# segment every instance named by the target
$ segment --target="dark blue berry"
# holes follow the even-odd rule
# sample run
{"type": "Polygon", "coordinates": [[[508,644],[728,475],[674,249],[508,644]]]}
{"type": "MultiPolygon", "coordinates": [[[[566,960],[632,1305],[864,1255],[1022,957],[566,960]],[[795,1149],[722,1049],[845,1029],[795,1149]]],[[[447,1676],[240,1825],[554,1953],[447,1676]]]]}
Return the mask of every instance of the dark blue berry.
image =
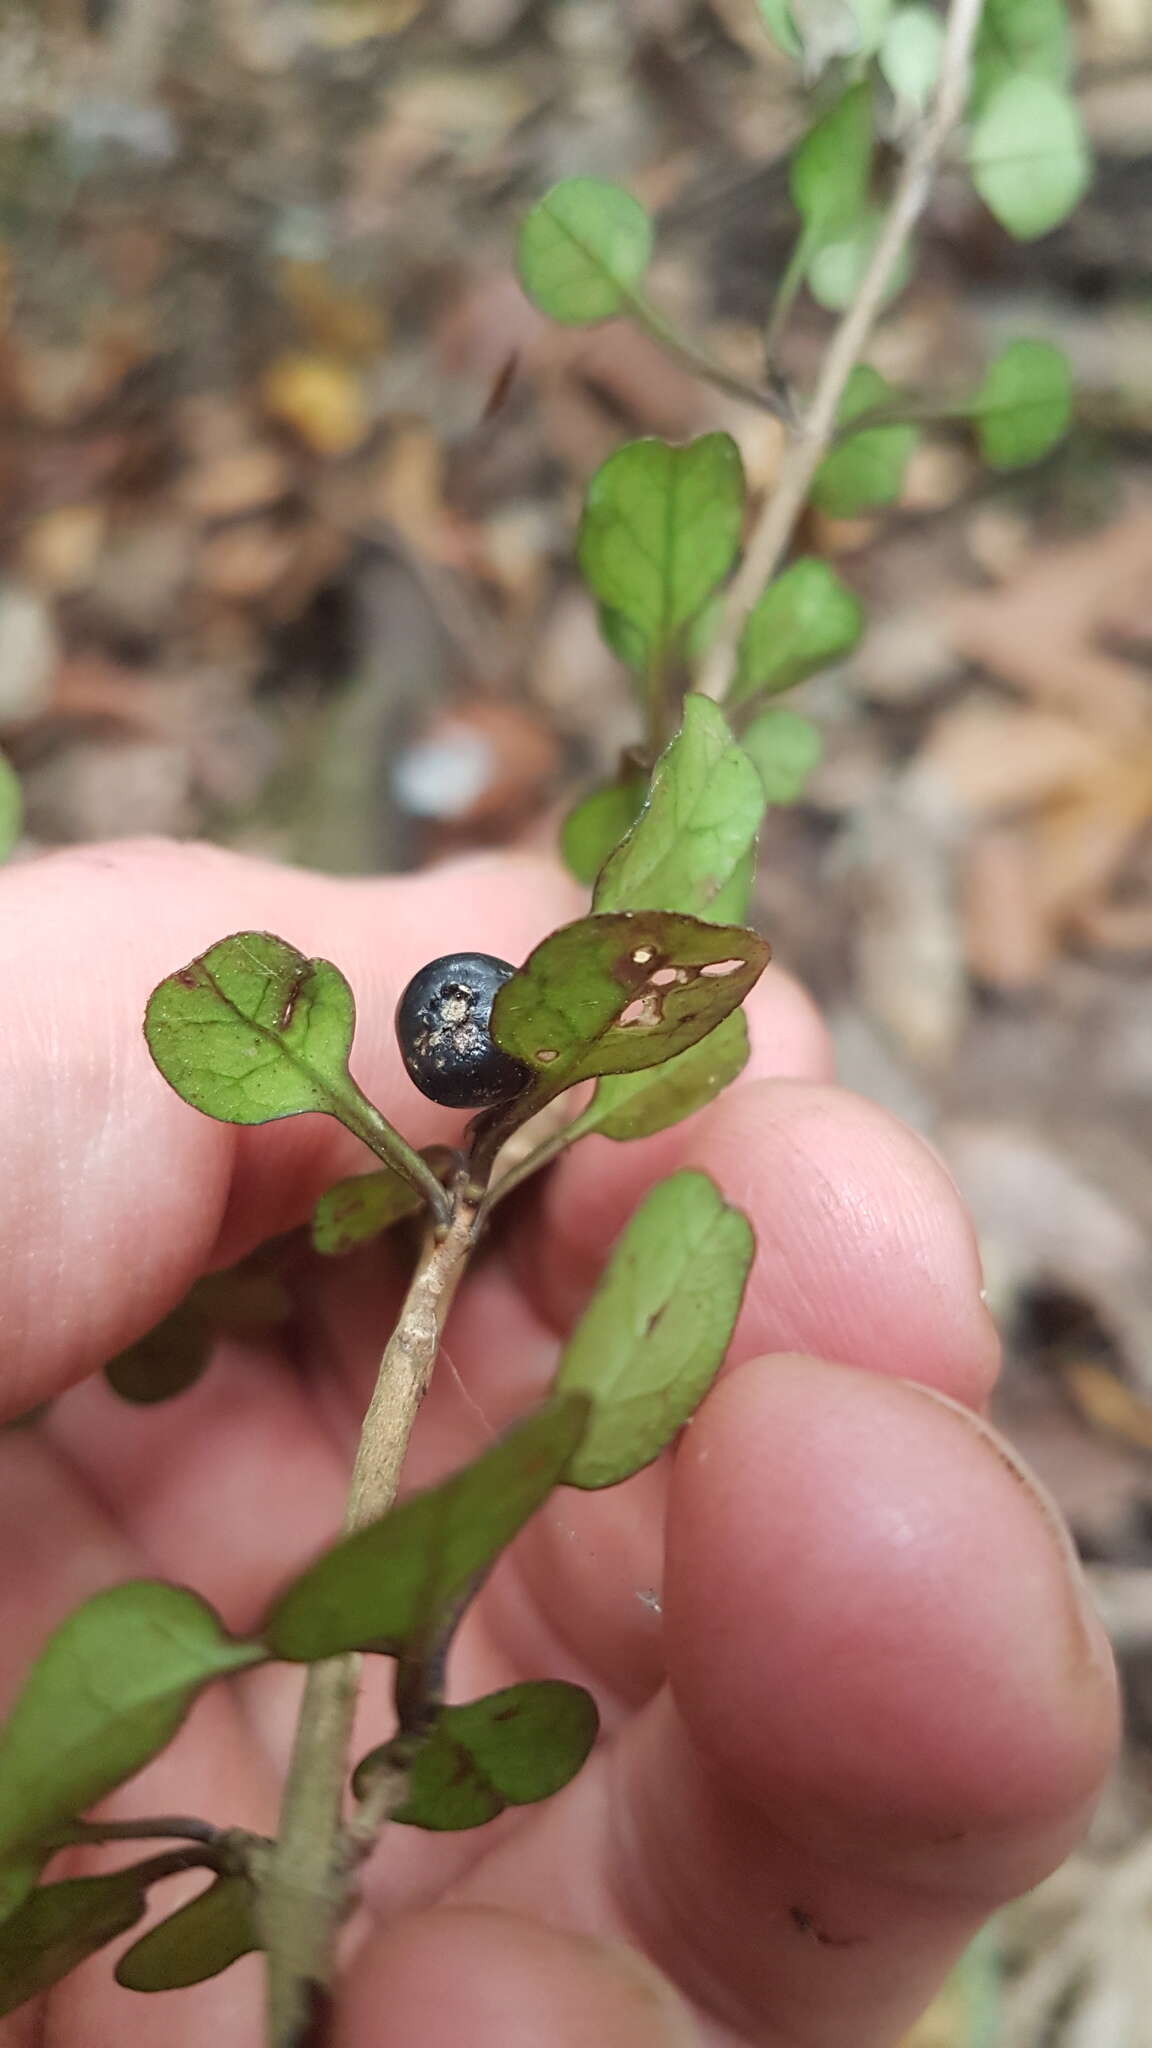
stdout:
{"type": "Polygon", "coordinates": [[[439,957],[418,971],[403,992],[396,1011],[396,1031],[406,1070],[417,1087],[433,1101],[457,1109],[480,1109],[520,1093],[530,1077],[528,1068],[493,1044],[489,1029],[492,1005],[497,992],[516,971],[511,965],[484,953],[463,953],[439,957]]]}

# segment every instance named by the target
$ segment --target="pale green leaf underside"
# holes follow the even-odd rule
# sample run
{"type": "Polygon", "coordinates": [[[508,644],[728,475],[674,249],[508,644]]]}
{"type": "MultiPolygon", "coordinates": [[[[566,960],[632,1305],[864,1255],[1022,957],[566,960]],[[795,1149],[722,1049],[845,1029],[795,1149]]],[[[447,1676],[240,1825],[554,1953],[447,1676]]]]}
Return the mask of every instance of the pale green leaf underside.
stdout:
{"type": "Polygon", "coordinates": [[[31,1849],[60,1824],[81,1814],[111,1789],[128,1779],[165,1746],[179,1728],[197,1692],[205,1683],[260,1661],[260,1647],[230,1638],[208,1605],[187,1589],[152,1581],[134,1581],[96,1595],[66,1619],[52,1635],[32,1669],[0,1735],[0,1856],[31,1849]]]}
{"type": "Polygon", "coordinates": [[[735,1010],[709,1035],[661,1066],[638,1073],[604,1078],[599,1082],[593,1101],[580,1120],[581,1132],[594,1132],[619,1142],[644,1137],[677,1123],[706,1105],[740,1074],[747,1062],[749,1049],[747,1025],[743,1010],[735,1010]]]}
{"type": "Polygon", "coordinates": [[[1091,164],[1079,114],[1073,101],[1061,87],[1042,77],[1020,74],[1008,78],[991,93],[968,138],[968,163],[976,190],[1003,227],[1018,240],[1032,240],[1052,230],[1075,208],[1090,182],[1091,164]]]}

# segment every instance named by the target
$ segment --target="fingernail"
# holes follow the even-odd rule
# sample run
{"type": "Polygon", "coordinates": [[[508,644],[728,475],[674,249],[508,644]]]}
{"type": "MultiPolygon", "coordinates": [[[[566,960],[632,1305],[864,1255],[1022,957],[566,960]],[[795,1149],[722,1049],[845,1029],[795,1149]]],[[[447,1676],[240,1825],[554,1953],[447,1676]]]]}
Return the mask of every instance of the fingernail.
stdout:
{"type": "Polygon", "coordinates": [[[1103,1669],[1111,1670],[1113,1663],[1110,1641],[1088,1585],[1070,1529],[1058,1505],[1012,1443],[982,1415],[934,1388],[910,1379],[906,1385],[958,1419],[964,1427],[984,1443],[993,1456],[1010,1473],[1033,1504],[1060,1563],[1076,1640],[1077,1663],[1087,1657],[1094,1677],[1103,1669]]]}

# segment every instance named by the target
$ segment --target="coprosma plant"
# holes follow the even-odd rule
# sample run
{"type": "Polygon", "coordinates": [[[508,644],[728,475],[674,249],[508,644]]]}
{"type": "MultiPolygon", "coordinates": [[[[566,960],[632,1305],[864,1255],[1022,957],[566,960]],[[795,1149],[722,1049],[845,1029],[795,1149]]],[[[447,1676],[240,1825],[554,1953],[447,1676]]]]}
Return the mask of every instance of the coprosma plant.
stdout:
{"type": "MultiPolygon", "coordinates": [[[[773,493],[749,520],[739,450],[722,432],[677,447],[649,438],[620,448],[590,482],[577,548],[609,641],[635,675],[643,728],[618,777],[577,805],[562,835],[568,865],[593,888],[591,913],[544,937],[519,968],[472,953],[430,963],[400,1001],[399,1051],[419,1087],[474,1114],[456,1149],[413,1150],[350,1077],[354,997],[339,968],[262,931],[229,935],[156,988],[146,1010],[147,1050],[177,1094],[204,1115],[251,1126],[308,1112],[335,1116],[377,1156],[378,1169],[328,1190],[312,1221],[315,1247],[336,1256],[418,1215],[423,1238],[360,1437],[343,1536],[280,1593],[249,1638],[237,1640],[196,1593],[164,1582],[133,1582],[96,1595],[58,1627],[29,1675],[0,1740],[0,1998],[5,2011],[34,1996],[142,1918],[154,1883],[200,1869],[209,1883],[119,1956],[119,1983],[150,1992],[199,1982],[255,1948],[268,1954],[270,2042],[300,2048],[326,2002],[340,1926],[357,1898],[357,1873],[385,1822],[459,1830],[554,1793],[579,1770],[597,1736],[596,1705],[578,1685],[547,1680],[448,1705],[444,1676],[454,1630],[494,1561],[555,1487],[613,1486],[657,1457],[695,1410],[723,1361],[754,1250],[751,1226],[704,1174],[684,1170],[656,1187],[634,1214],[559,1362],[548,1398],[468,1467],[393,1506],[407,1439],[434,1367],[449,1306],[504,1197],[587,1133],[627,1142],[697,1111],[738,1075],[748,1054],[742,1003],[768,960],[768,944],[744,925],[764,807],[796,796],[819,750],[812,727],[771,701],[852,646],[862,626],[859,602],[819,558],[784,560],[806,503],[843,515],[893,500],[924,414],[968,419],[990,464],[1031,463],[1057,442],[1069,417],[1068,373],[1052,347],[1020,339],[997,357],[974,393],[902,397],[860,359],[874,322],[909,270],[909,242],[942,154],[962,134],[975,187],[1006,229],[1022,238],[1045,232],[1076,202],[1086,178],[1061,0],[954,0],[946,20],[925,5],[760,1],[767,28],[818,87],[824,105],[790,160],[799,231],[770,326],[772,356],[800,286],[841,314],[809,400],[790,391],[773,359],[761,387],[749,386],[676,333],[644,294],[653,228],[638,201],[612,184],[574,178],[541,197],[520,233],[519,275],[538,308],[565,324],[631,316],[709,379],[782,417],[786,444],[773,493]],[[167,1745],[202,1688],[270,1659],[309,1667],[277,1839],[177,1815],[112,1825],[84,1817],[167,1745]],[[349,1772],[352,1718],[364,1656],[392,1660],[395,1728],[349,1772]],[[128,1869],[40,1884],[61,1847],[136,1838],[170,1843],[128,1869]],[[583,1082],[595,1087],[574,1117],[531,1121],[583,1082]]],[[[266,1313],[267,1272],[205,1280],[171,1318],[108,1368],[113,1386],[135,1399],[162,1399],[197,1376],[220,1323],[266,1313]]]]}

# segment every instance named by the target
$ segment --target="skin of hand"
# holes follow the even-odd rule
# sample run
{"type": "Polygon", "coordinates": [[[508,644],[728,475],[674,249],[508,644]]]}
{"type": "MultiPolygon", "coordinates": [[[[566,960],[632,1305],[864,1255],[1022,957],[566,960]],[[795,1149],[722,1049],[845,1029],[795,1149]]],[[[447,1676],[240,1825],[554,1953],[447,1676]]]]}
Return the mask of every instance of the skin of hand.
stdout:
{"type": "MultiPolygon", "coordinates": [[[[597,1695],[604,1733],[585,1771],[555,1799],[458,1837],[391,1828],[369,1867],[333,2023],[332,2048],[686,2048],[893,2048],[985,1915],[1052,1869],[1078,1838],[1115,1749],[1116,1705],[1111,1659],[1056,1512],[981,1414],[998,1365],[972,1234],[946,1171],[929,1149],[879,1110],[831,1084],[827,1039],[803,993],[771,966],[748,1006],[755,1052],[746,1075],[702,1114],[646,1142],[585,1141],[509,1206],[466,1281],[413,1443],[406,1482],[423,1484],[476,1454],[544,1389],[558,1349],[627,1217],[651,1182],[683,1163],[705,1167],[756,1224],[757,1258],[725,1373],[671,1455],[613,1492],[558,1492],[498,1566],[457,1640],[450,1681],[461,1699],[523,1677],[570,1676],[597,1695]]],[[[406,1079],[391,1031],[396,995],[423,961],[460,946],[515,960],[583,903],[553,868],[534,858],[483,858],[400,881],[336,882],[194,846],[88,847],[11,870],[0,883],[5,1025],[1,1056],[3,1414],[53,1401],[39,1421],[0,1436],[0,1685],[8,1701],[49,1628],[98,1587],[139,1575],[191,1584],[239,1631],[337,1530],[355,1437],[403,1276],[376,1247],[339,1262],[307,1257],[287,1338],[226,1341],[204,1381],[169,1406],[133,1410],[106,1390],[99,1366],[162,1317],[201,1273],[302,1222],[326,1185],[373,1162],[332,1120],[314,1115],[245,1131],[207,1121],[172,1095],[148,1060],[140,1020],[152,985],[230,930],[266,928],[341,965],[358,998],[353,1074],[415,1144],[457,1135],[464,1120],[423,1100],[406,1079]]],[[[204,1694],[172,1747],[103,1810],[116,1817],[177,1810],[271,1832],[301,1684],[299,1672],[272,1666],[204,1694]]],[[[262,1965],[253,1957],[198,1989],[144,1998],[117,1988],[106,1951],[46,1999],[0,2023],[3,2048],[259,2048],[262,1965]]],[[[385,1732],[387,1667],[365,1689],[361,1749],[385,1732]]],[[[107,1849],[57,1860],[54,1876],[130,1860],[107,1849]]],[[[197,1887],[179,1879],[153,1894],[167,1911],[197,1887]]]]}

